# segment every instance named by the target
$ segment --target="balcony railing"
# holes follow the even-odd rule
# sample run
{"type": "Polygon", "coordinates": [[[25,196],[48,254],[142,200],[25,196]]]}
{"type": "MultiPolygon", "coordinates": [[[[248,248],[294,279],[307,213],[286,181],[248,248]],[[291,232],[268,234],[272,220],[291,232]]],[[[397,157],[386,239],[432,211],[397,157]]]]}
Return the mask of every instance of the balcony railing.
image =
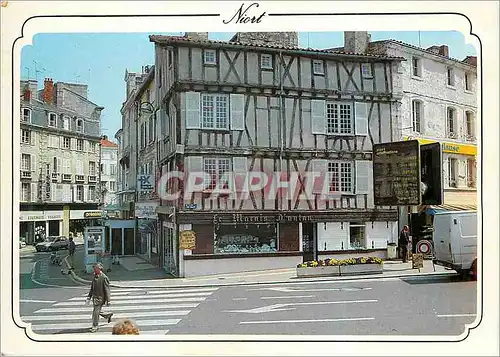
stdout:
{"type": "Polygon", "coordinates": [[[88,181],[89,183],[92,182],[94,183],[97,182],[97,177],[94,175],[89,175],[88,177],[88,181]]]}
{"type": "Polygon", "coordinates": [[[72,174],[62,174],[62,181],[69,182],[67,181],[71,182],[72,180],[72,174]]]}
{"type": "Polygon", "coordinates": [[[21,170],[21,179],[31,179],[32,177],[32,172],[28,170],[21,170]]]}
{"type": "Polygon", "coordinates": [[[75,181],[80,182],[84,182],[85,180],[85,176],[83,175],[75,175],[75,181]]]}
{"type": "Polygon", "coordinates": [[[52,181],[54,182],[58,182],[60,177],[60,173],[52,173],[51,176],[52,181]]]}

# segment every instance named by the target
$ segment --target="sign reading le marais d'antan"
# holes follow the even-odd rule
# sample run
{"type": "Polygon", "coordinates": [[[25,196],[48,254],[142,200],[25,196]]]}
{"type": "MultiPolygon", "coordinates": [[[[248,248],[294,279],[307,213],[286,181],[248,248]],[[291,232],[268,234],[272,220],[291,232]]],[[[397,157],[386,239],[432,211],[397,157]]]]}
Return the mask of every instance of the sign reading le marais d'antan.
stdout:
{"type": "Polygon", "coordinates": [[[418,140],[392,142],[373,145],[373,160],[374,204],[377,206],[404,206],[419,205],[421,201],[420,184],[420,149],[418,140]]]}

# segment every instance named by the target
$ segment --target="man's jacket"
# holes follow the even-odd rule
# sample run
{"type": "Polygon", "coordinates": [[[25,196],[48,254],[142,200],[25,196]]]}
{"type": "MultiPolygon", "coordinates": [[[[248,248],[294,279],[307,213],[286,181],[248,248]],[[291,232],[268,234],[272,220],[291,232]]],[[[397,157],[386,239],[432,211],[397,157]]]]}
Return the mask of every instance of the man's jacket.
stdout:
{"type": "Polygon", "coordinates": [[[102,305],[110,301],[110,294],[109,279],[105,274],[101,272],[99,276],[95,275],[92,281],[91,287],[88,296],[89,300],[91,298],[99,300],[102,300],[102,305]]]}

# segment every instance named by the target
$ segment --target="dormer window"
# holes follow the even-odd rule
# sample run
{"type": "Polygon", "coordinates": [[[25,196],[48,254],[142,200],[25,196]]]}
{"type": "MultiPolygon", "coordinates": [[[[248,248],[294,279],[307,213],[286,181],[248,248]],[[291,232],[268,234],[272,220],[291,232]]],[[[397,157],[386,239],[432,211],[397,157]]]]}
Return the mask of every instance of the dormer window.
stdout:
{"type": "Polygon", "coordinates": [[[21,118],[21,122],[30,123],[31,123],[31,110],[27,108],[22,108],[21,118]]]}
{"type": "Polygon", "coordinates": [[[64,116],[63,119],[63,128],[66,130],[70,130],[70,118],[66,116],[64,116]]]}
{"type": "Polygon", "coordinates": [[[84,123],[83,119],[77,119],[76,124],[76,131],[78,132],[82,132],[83,134],[84,130],[84,123]]]}
{"type": "Polygon", "coordinates": [[[204,63],[207,64],[215,64],[217,63],[216,58],[216,51],[214,50],[205,50],[204,53],[204,63]]]}
{"type": "Polygon", "coordinates": [[[313,63],[313,73],[317,75],[324,75],[324,62],[321,60],[314,60],[313,63]]]}
{"type": "Polygon", "coordinates": [[[373,77],[371,64],[369,63],[364,63],[361,65],[361,69],[363,78],[371,78],[373,77]]]}
{"type": "Polygon", "coordinates": [[[447,85],[450,86],[454,87],[455,85],[455,81],[453,68],[449,67],[447,69],[447,85]]]}
{"type": "Polygon", "coordinates": [[[53,127],[57,127],[57,115],[54,113],[49,113],[48,118],[48,126],[53,127]]]}
{"type": "Polygon", "coordinates": [[[411,61],[412,67],[412,76],[417,77],[422,77],[421,65],[421,61],[420,58],[416,57],[412,57],[412,63],[411,61]]]}
{"type": "Polygon", "coordinates": [[[264,69],[273,69],[273,66],[272,55],[267,54],[263,54],[261,57],[261,68],[264,69]]]}

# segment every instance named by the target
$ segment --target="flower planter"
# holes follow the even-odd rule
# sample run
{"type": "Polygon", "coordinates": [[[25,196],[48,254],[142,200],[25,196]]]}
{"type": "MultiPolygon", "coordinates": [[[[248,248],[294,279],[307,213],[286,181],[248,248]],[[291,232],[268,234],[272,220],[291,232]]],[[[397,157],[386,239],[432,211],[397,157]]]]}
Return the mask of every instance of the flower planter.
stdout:
{"type": "Polygon", "coordinates": [[[297,277],[307,277],[330,276],[339,276],[340,274],[339,266],[319,266],[315,267],[300,267],[296,268],[297,270],[297,277]]]}
{"type": "Polygon", "coordinates": [[[357,264],[353,265],[341,265],[340,268],[340,276],[353,275],[376,274],[382,274],[383,272],[383,264],[357,264]]]}

